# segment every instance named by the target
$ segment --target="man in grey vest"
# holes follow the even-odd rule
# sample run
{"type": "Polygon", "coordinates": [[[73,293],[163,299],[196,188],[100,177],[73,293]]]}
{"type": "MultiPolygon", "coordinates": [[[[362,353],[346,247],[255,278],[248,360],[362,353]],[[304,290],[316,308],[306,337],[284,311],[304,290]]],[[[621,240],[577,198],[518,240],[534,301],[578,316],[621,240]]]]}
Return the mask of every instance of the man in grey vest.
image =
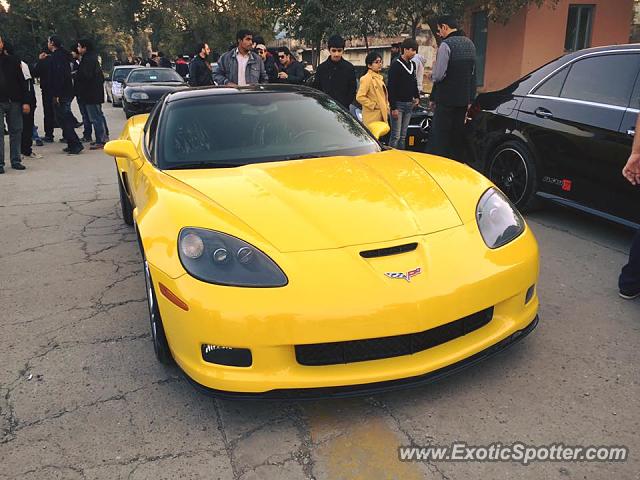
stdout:
{"type": "Polygon", "coordinates": [[[435,110],[432,128],[429,141],[429,149],[430,153],[462,161],[462,154],[461,150],[466,114],[476,95],[476,81],[475,72],[476,50],[473,43],[458,27],[457,21],[451,16],[445,15],[437,19],[438,34],[443,40],[438,50],[436,61],[432,74],[432,80],[434,84],[430,101],[435,102],[435,110]]]}

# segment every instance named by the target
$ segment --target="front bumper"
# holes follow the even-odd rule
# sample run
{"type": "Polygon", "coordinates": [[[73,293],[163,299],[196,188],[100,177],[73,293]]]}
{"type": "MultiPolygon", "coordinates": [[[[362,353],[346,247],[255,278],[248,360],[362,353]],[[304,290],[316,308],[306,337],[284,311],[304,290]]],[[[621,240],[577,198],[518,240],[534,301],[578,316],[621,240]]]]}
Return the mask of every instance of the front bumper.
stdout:
{"type": "MultiPolygon", "coordinates": [[[[159,282],[189,305],[189,311],[182,310],[161,294],[157,295],[164,326],[173,356],[180,367],[192,381],[214,392],[280,395],[282,390],[313,390],[317,392],[341,391],[376,389],[387,381],[396,384],[420,382],[431,375],[438,378],[447,370],[496,346],[529,327],[536,317],[538,308],[537,294],[525,303],[526,293],[538,278],[538,249],[533,235],[528,229],[508,246],[488,251],[475,226],[470,224],[405,241],[418,241],[419,247],[413,252],[367,260],[359,258],[358,251],[369,248],[362,246],[316,252],[299,252],[285,255],[279,264],[289,276],[290,284],[281,288],[236,288],[206,284],[187,275],[171,278],[150,264],[156,294],[160,291],[159,282]],[[409,355],[343,364],[304,366],[296,361],[295,345],[302,345],[384,337],[425,331],[491,307],[495,310],[492,320],[482,328],[440,345],[409,355]],[[204,362],[201,351],[202,344],[251,349],[253,364],[249,367],[226,366],[204,362]],[[385,278],[384,272],[407,270],[421,265],[424,273],[408,281],[385,278]],[[339,270],[344,264],[352,267],[348,273],[339,270]]],[[[397,241],[375,247],[397,245],[397,241]]]]}
{"type": "Polygon", "coordinates": [[[198,390],[205,394],[221,398],[233,399],[298,400],[309,400],[331,398],[344,398],[385,393],[406,388],[417,388],[440,380],[448,376],[453,375],[501,352],[523,339],[536,328],[539,320],[537,315],[532,322],[523,329],[517,331],[503,340],[472,356],[466,358],[456,363],[425,374],[413,377],[366,384],[344,386],[281,390],[273,390],[262,393],[242,393],[219,390],[203,386],[186,375],[187,380],[198,390]]]}
{"type": "Polygon", "coordinates": [[[156,104],[158,100],[133,101],[124,100],[124,107],[126,111],[134,115],[141,114],[150,113],[156,104]]]}

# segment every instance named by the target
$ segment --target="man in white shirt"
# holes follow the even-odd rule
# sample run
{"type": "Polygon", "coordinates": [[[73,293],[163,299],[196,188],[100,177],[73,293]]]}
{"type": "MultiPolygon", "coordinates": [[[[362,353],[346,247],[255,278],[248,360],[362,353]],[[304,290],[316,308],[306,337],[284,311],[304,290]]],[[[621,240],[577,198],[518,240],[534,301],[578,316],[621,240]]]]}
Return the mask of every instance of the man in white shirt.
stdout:
{"type": "Polygon", "coordinates": [[[256,53],[252,51],[253,45],[253,35],[251,31],[247,30],[241,30],[236,34],[237,43],[237,47],[221,56],[218,62],[218,68],[214,75],[214,79],[217,85],[234,86],[242,86],[268,82],[268,78],[262,58],[256,53]]]}

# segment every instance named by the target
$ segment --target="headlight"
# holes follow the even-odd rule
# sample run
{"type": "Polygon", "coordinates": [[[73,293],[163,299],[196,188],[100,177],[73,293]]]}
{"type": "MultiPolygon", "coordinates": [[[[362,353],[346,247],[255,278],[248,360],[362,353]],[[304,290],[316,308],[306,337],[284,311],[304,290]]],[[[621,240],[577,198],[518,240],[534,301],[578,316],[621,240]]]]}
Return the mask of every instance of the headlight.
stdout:
{"type": "Polygon", "coordinates": [[[483,195],[478,203],[476,215],[478,226],[481,234],[487,246],[492,249],[498,248],[508,243],[517,237],[524,231],[525,225],[524,220],[520,214],[507,198],[499,191],[494,188],[490,188],[483,195]]]}
{"type": "Polygon", "coordinates": [[[253,246],[235,237],[220,232],[198,228],[187,227],[181,230],[178,240],[178,250],[180,259],[184,267],[190,275],[205,282],[222,285],[246,287],[281,287],[288,283],[287,277],[277,264],[264,253],[253,246]]]}
{"type": "Polygon", "coordinates": [[[134,100],[145,100],[149,99],[149,95],[147,93],[143,92],[135,92],[131,94],[131,99],[134,100]]]}

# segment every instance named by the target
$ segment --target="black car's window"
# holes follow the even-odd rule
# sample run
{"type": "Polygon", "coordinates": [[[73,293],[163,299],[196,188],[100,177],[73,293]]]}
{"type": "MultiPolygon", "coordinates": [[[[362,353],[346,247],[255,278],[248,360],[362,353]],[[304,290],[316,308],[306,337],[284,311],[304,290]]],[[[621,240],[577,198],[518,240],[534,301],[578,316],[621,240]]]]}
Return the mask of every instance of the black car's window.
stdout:
{"type": "Polygon", "coordinates": [[[640,75],[639,75],[636,81],[636,83],[634,91],[633,91],[629,105],[629,108],[638,109],[640,109],[640,75]]]}
{"type": "Polygon", "coordinates": [[[182,82],[184,81],[181,76],[174,71],[168,68],[166,69],[139,69],[131,72],[127,79],[127,83],[145,83],[168,82],[182,82]]]}
{"type": "Polygon", "coordinates": [[[611,54],[585,58],[574,63],[568,75],[561,93],[562,98],[574,99],[624,107],[628,105],[632,91],[638,72],[640,55],[634,54],[611,54]]]}
{"type": "Polygon", "coordinates": [[[120,69],[115,69],[112,78],[115,81],[122,82],[133,69],[134,68],[118,68],[120,69]]]}
{"type": "Polygon", "coordinates": [[[570,69],[569,67],[564,67],[563,69],[556,73],[542,84],[541,86],[536,89],[533,93],[537,95],[556,97],[560,96],[561,91],[566,79],[570,69]]]}
{"type": "Polygon", "coordinates": [[[236,94],[221,94],[174,101],[165,106],[160,131],[159,164],[161,168],[191,168],[217,166],[236,166],[253,163],[339,155],[358,155],[380,151],[380,146],[352,116],[326,95],[310,92],[240,92],[236,94]]]}

